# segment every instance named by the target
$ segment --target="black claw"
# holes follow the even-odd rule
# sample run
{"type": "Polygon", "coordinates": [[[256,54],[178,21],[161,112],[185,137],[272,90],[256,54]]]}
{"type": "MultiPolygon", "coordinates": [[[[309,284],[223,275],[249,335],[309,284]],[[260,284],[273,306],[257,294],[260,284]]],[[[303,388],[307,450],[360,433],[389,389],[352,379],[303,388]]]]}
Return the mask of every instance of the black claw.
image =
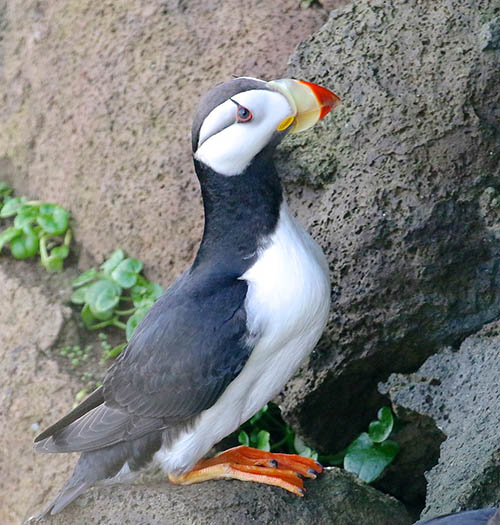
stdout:
{"type": "Polygon", "coordinates": [[[317,471],[311,468],[309,468],[308,471],[309,474],[314,475],[316,476],[318,473],[317,471]]]}
{"type": "Polygon", "coordinates": [[[303,488],[299,488],[298,491],[301,492],[299,493],[303,495],[305,494],[305,490],[303,488]]]}
{"type": "Polygon", "coordinates": [[[275,468],[279,467],[278,466],[278,462],[274,459],[270,459],[272,460],[269,460],[269,466],[275,468]]]}

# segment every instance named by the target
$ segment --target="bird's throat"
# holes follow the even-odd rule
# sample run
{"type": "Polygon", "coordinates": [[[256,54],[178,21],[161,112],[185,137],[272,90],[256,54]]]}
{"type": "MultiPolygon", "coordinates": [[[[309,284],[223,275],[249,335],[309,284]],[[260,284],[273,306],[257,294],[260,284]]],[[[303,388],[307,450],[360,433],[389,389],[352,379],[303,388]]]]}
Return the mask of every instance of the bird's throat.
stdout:
{"type": "Polygon", "coordinates": [[[202,241],[193,268],[210,266],[213,270],[227,273],[234,277],[239,277],[254,263],[258,248],[275,229],[278,221],[282,199],[282,186],[269,154],[264,151],[254,159],[242,174],[235,176],[226,176],[219,174],[204,164],[195,160],[195,167],[200,183],[205,214],[205,225],[202,241]]]}

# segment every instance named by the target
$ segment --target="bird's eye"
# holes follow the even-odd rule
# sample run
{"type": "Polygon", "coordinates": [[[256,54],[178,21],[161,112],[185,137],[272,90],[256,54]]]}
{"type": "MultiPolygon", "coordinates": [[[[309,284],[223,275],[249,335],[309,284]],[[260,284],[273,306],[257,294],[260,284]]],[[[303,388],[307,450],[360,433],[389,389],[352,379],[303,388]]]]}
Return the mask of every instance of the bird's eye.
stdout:
{"type": "Polygon", "coordinates": [[[243,106],[239,105],[237,109],[236,118],[237,122],[243,123],[251,120],[253,116],[250,110],[246,108],[243,106]]]}

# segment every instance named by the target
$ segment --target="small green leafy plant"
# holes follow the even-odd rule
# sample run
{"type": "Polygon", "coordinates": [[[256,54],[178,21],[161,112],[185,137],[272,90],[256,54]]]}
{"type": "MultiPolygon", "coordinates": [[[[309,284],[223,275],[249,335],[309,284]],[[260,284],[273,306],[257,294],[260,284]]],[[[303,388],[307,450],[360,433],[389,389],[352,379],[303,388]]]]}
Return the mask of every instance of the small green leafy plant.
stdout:
{"type": "Polygon", "coordinates": [[[263,450],[297,454],[314,459],[318,459],[318,453],[306,446],[303,442],[294,432],[289,426],[285,424],[281,418],[279,407],[269,402],[251,418],[239,428],[238,441],[243,445],[249,446],[263,450]]]}
{"type": "Polygon", "coordinates": [[[394,427],[394,419],[391,410],[387,407],[383,407],[378,412],[377,417],[377,421],[372,421],[369,426],[368,432],[363,432],[347,447],[343,461],[344,468],[348,471],[354,473],[365,482],[370,483],[374,482],[382,473],[388,465],[392,463],[399,451],[399,446],[395,441],[388,439],[394,427]]]}
{"type": "Polygon", "coordinates": [[[4,246],[8,246],[13,257],[17,259],[26,259],[39,254],[42,265],[50,272],[58,272],[62,270],[64,259],[68,257],[72,233],[69,224],[69,213],[63,208],[55,204],[36,201],[29,201],[24,197],[11,197],[12,189],[4,182],[0,182],[0,219],[13,218],[13,225],[0,233],[0,253],[4,246]]]}
{"type": "MultiPolygon", "coordinates": [[[[141,275],[143,264],[138,259],[128,258],[122,250],[118,249],[101,265],[99,270],[92,268],[84,272],[73,281],[72,285],[75,289],[70,300],[75,304],[82,305],[81,315],[84,325],[91,330],[101,329],[108,326],[115,326],[124,330],[129,341],[135,329],[155,302],[163,292],[162,287],[155,283],[150,282],[141,275]]],[[[107,348],[107,358],[116,357],[126,345],[122,344],[114,348],[107,348]]]]}
{"type": "Polygon", "coordinates": [[[305,444],[281,418],[279,408],[271,402],[240,427],[237,439],[241,444],[264,450],[297,454],[315,459],[324,465],[330,465],[343,466],[346,470],[355,474],[367,483],[371,483],[377,479],[388,465],[393,461],[399,451],[399,446],[395,441],[388,439],[394,427],[394,420],[391,410],[387,407],[381,408],[378,412],[378,419],[370,423],[368,431],[361,433],[345,450],[333,455],[320,455],[305,444]]]}
{"type": "Polygon", "coordinates": [[[72,367],[76,368],[81,364],[87,362],[89,358],[90,352],[92,349],[92,345],[87,345],[84,349],[79,345],[69,345],[64,347],[60,351],[60,355],[70,360],[72,367]]]}

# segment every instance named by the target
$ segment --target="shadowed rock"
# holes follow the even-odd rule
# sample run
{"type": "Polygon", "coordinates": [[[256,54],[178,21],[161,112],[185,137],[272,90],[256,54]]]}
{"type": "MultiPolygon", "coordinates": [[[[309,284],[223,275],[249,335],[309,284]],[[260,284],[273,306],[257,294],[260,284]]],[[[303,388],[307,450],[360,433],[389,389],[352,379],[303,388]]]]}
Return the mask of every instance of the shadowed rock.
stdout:
{"type": "Polygon", "coordinates": [[[432,418],[447,438],[442,444],[439,462],[426,476],[428,481],[426,504],[422,519],[466,509],[496,506],[500,505],[500,444],[498,430],[500,426],[500,382],[498,378],[498,365],[500,361],[500,321],[484,327],[479,333],[466,339],[458,351],[447,349],[429,358],[416,373],[407,376],[395,374],[381,387],[382,391],[389,394],[397,412],[410,411],[432,418]]]}
{"type": "Polygon", "coordinates": [[[304,372],[289,384],[281,401],[288,421],[298,428],[308,444],[328,450],[339,450],[371,421],[382,402],[375,385],[393,371],[412,371],[442,345],[454,344],[500,315],[499,232],[498,182],[500,146],[500,56],[496,41],[498,1],[455,0],[362,1],[333,12],[325,26],[300,46],[291,59],[290,76],[313,80],[334,90],[345,101],[330,117],[305,136],[295,136],[282,145],[280,169],[294,185],[291,205],[308,224],[329,258],[333,288],[333,303],[328,330],[304,372]]]}

